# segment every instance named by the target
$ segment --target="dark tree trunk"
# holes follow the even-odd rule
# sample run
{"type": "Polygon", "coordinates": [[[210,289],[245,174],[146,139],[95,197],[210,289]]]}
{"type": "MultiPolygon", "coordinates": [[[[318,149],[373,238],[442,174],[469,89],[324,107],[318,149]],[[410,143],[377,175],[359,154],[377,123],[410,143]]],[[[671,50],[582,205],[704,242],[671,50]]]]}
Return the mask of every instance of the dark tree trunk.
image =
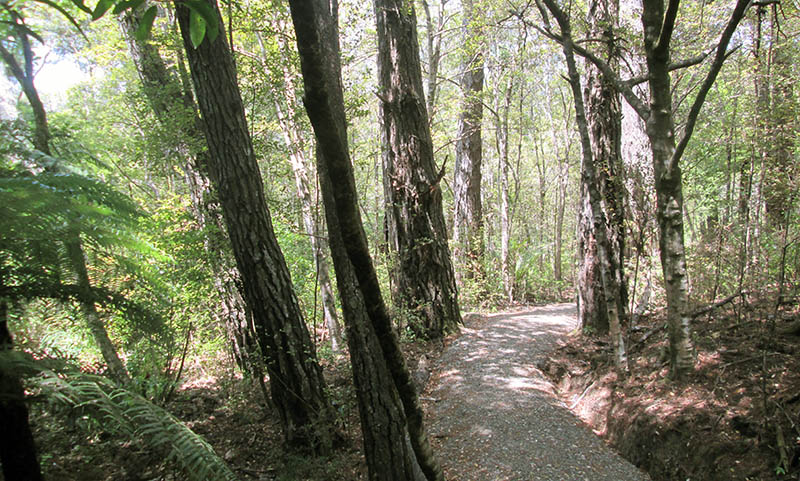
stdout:
{"type": "Polygon", "coordinates": [[[322,189],[337,282],[342,299],[348,335],[350,346],[363,430],[367,462],[372,480],[443,480],[443,474],[433,455],[422,420],[422,411],[411,377],[402,357],[381,293],[376,273],[372,264],[358,206],[354,175],[348,149],[347,128],[342,91],[338,41],[336,34],[336,3],[323,0],[291,0],[290,4],[295,27],[305,86],[304,102],[318,141],[318,168],[322,189]],[[395,396],[399,397],[403,408],[401,412],[396,409],[395,396]],[[391,380],[390,384],[384,374],[388,370],[391,380]]]}
{"type": "Polygon", "coordinates": [[[393,281],[393,298],[395,305],[412,316],[411,326],[419,336],[439,338],[458,329],[461,319],[442,206],[442,192],[439,185],[444,171],[438,172],[434,164],[432,140],[424,100],[413,3],[401,0],[375,0],[378,38],[378,65],[380,84],[380,109],[383,143],[383,173],[389,246],[397,258],[391,270],[393,281]]]}
{"type": "Polygon", "coordinates": [[[284,258],[277,243],[263,191],[263,186],[248,130],[231,51],[225,38],[223,25],[215,2],[209,1],[217,13],[220,33],[212,42],[207,36],[197,48],[193,48],[190,36],[190,11],[182,2],[174,2],[203,121],[204,130],[209,149],[209,173],[218,193],[223,213],[244,287],[245,298],[252,309],[258,338],[266,361],[273,401],[280,416],[286,440],[291,446],[327,449],[332,441],[332,409],[325,394],[321,368],[317,362],[307,327],[302,317],[284,258]]]}
{"type": "MultiPolygon", "coordinates": [[[[611,82],[605,78],[597,67],[587,61],[587,79],[585,93],[586,112],[599,197],[606,222],[609,272],[601,273],[603,266],[597,255],[596,237],[597,233],[592,223],[589,190],[587,185],[581,184],[581,202],[583,207],[579,216],[579,314],[582,327],[602,334],[609,331],[609,316],[602,282],[603,274],[614,280],[614,292],[610,292],[615,301],[619,325],[612,328],[616,333],[625,325],[627,318],[627,288],[623,268],[624,262],[624,217],[621,146],[621,106],[618,93],[611,82]]],[[[618,61],[614,40],[619,8],[617,0],[598,0],[590,5],[590,35],[605,40],[602,56],[613,70],[618,71],[618,61]]],[[[590,167],[583,163],[582,170],[590,167]]]]}
{"type": "MultiPolygon", "coordinates": [[[[13,341],[7,325],[8,317],[8,306],[5,299],[0,299],[0,423],[3,427],[0,436],[0,463],[4,479],[8,481],[22,480],[38,481],[42,479],[39,463],[36,454],[36,449],[28,418],[29,414],[24,398],[24,390],[19,377],[8,363],[9,359],[3,354],[9,353],[13,348],[13,341]]],[[[0,287],[3,281],[0,277],[0,287]]]]}
{"type": "Polygon", "coordinates": [[[459,278],[479,277],[483,259],[483,218],[481,198],[482,138],[482,95],[484,79],[482,46],[480,41],[481,33],[476,24],[480,15],[476,15],[473,0],[463,0],[463,23],[462,27],[465,56],[460,84],[463,97],[458,122],[458,130],[455,148],[455,175],[453,187],[454,203],[453,236],[455,259],[463,259],[463,265],[458,267],[457,274],[459,278]]]}
{"type": "Polygon", "coordinates": [[[135,35],[145,6],[123,14],[120,20],[131,54],[142,82],[143,90],[159,122],[165,127],[178,128],[181,140],[178,148],[185,157],[183,169],[191,199],[195,217],[205,233],[205,249],[214,279],[214,285],[220,300],[220,312],[214,314],[225,328],[229,338],[234,359],[241,369],[263,383],[262,363],[258,360],[257,345],[252,323],[252,315],[240,293],[241,277],[230,252],[230,243],[226,235],[222,211],[208,175],[209,152],[202,147],[206,144],[194,99],[190,91],[185,90],[175,76],[170,72],[157,48],[150,41],[137,39],[135,35]]]}

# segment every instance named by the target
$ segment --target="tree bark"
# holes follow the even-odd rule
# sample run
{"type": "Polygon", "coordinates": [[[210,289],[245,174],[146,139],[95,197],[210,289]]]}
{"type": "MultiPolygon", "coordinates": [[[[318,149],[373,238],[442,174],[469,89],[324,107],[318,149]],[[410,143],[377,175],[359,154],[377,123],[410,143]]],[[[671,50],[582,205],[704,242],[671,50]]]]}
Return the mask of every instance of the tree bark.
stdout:
{"type": "MultiPolygon", "coordinates": [[[[622,178],[621,139],[621,107],[618,94],[612,83],[590,62],[586,62],[587,80],[584,93],[588,128],[591,140],[592,154],[600,204],[597,208],[603,210],[608,238],[602,241],[608,246],[608,272],[599,272],[605,267],[597,255],[596,238],[598,234],[590,217],[585,215],[593,209],[585,204],[592,202],[588,187],[582,183],[581,193],[583,208],[579,217],[579,277],[583,282],[579,284],[579,313],[582,326],[600,333],[611,331],[617,333],[624,329],[627,322],[627,289],[624,272],[624,214],[622,178]],[[616,316],[611,315],[606,305],[607,297],[611,297],[616,304],[616,316]],[[602,283],[603,277],[613,280],[608,296],[604,294],[606,287],[602,283]],[[620,325],[608,326],[612,319],[620,325]]],[[[617,26],[619,8],[617,0],[597,0],[590,5],[590,35],[595,38],[602,38],[604,42],[602,56],[613,70],[618,72],[618,58],[615,43],[615,30],[617,26]]],[[[582,170],[591,167],[582,162],[582,170]]]]}
{"type": "MultiPolygon", "coordinates": [[[[649,115],[646,121],[646,129],[652,148],[657,199],[656,214],[659,231],[659,246],[667,300],[671,375],[681,377],[693,368],[694,364],[688,312],[688,291],[685,255],[683,217],[682,174],[680,166],[674,157],[676,150],[674,125],[672,114],[672,98],[669,69],[670,57],[669,41],[671,33],[662,39],[662,25],[665,21],[664,0],[644,0],[642,17],[645,51],[649,81],[650,99],[649,115]]],[[[665,29],[672,29],[672,24],[667,16],[665,29]]],[[[672,2],[669,7],[677,9],[672,2]]]]}
{"type": "Polygon", "coordinates": [[[221,312],[213,314],[226,329],[234,358],[240,369],[263,384],[263,369],[260,361],[252,321],[252,312],[248,308],[239,289],[242,284],[241,277],[230,252],[230,242],[227,237],[221,209],[208,174],[209,153],[204,147],[206,143],[192,92],[185,89],[169,69],[157,48],[147,40],[137,39],[135,34],[145,7],[141,6],[120,16],[120,23],[133,60],[142,83],[143,91],[162,126],[179,129],[180,138],[178,148],[185,158],[183,168],[186,182],[189,189],[194,215],[205,234],[205,249],[212,271],[214,286],[220,301],[221,312]]]}
{"type": "Polygon", "coordinates": [[[338,40],[336,36],[337,6],[335,1],[329,3],[325,0],[290,0],[305,86],[304,102],[318,142],[318,170],[322,187],[337,281],[343,303],[348,332],[348,342],[356,342],[352,337],[360,339],[361,346],[350,345],[362,423],[367,461],[371,480],[444,480],[442,471],[433,455],[422,420],[422,412],[412,379],[401,354],[381,293],[376,273],[372,264],[358,206],[354,175],[348,149],[347,129],[342,90],[338,40]],[[396,391],[403,407],[404,422],[397,410],[382,407],[394,405],[392,389],[396,391]],[[390,421],[382,425],[369,420],[385,414],[390,421]],[[387,384],[383,369],[384,364],[393,381],[387,384]],[[403,424],[408,435],[400,434],[395,427],[403,424]],[[380,355],[374,348],[376,341],[380,348],[380,355]]]}
{"type": "Polygon", "coordinates": [[[478,19],[473,0],[464,0],[462,4],[463,12],[462,38],[464,47],[463,71],[460,82],[462,94],[461,107],[458,120],[458,130],[455,147],[455,174],[453,187],[454,203],[453,238],[455,259],[462,259],[463,265],[456,271],[459,281],[463,278],[481,277],[483,250],[483,217],[481,196],[482,140],[482,95],[484,80],[484,63],[480,30],[477,25],[478,19]]]}
{"type": "Polygon", "coordinates": [[[624,340],[620,327],[618,305],[615,296],[619,291],[610,269],[611,257],[606,229],[607,223],[601,204],[597,168],[593,155],[591,141],[579,76],[575,60],[570,25],[566,16],[552,0],[543,0],[558,22],[564,39],[562,45],[568,69],[569,81],[572,91],[578,129],[581,141],[582,161],[581,181],[590,195],[588,204],[591,214],[585,213],[581,215],[591,216],[595,236],[597,256],[601,265],[600,272],[609,324],[614,363],[619,368],[624,369],[626,362],[624,340]]]}
{"type": "MultiPolygon", "coordinates": [[[[37,458],[36,449],[29,422],[29,414],[25,399],[24,389],[18,375],[9,364],[5,355],[13,349],[13,340],[8,328],[8,305],[6,299],[0,298],[0,422],[4,428],[0,439],[0,463],[4,479],[9,481],[16,480],[38,481],[42,479],[39,462],[37,458]]],[[[0,276],[0,288],[3,280],[0,276]]]]}
{"type": "Polygon", "coordinates": [[[244,287],[245,298],[252,309],[259,342],[266,361],[273,401],[278,411],[288,445],[324,451],[331,447],[333,412],[326,395],[321,369],[317,361],[307,327],[302,317],[284,258],[277,243],[263,192],[263,186],[248,130],[232,55],[224,34],[224,27],[214,0],[208,2],[216,13],[220,33],[213,41],[206,36],[197,48],[193,48],[190,36],[190,10],[180,1],[175,2],[177,16],[202,117],[205,134],[209,149],[209,173],[218,193],[223,213],[244,287]]]}
{"type": "Polygon", "coordinates": [[[500,166],[500,215],[501,231],[500,235],[501,247],[501,275],[505,297],[509,303],[513,301],[513,288],[514,280],[510,262],[510,246],[511,224],[509,190],[509,118],[512,94],[514,85],[513,80],[513,73],[510,73],[506,88],[503,104],[496,109],[496,139],[498,155],[500,166]]]}
{"type": "Polygon", "coordinates": [[[444,173],[443,168],[438,174],[434,161],[432,140],[424,100],[413,2],[402,0],[374,0],[377,22],[380,114],[382,126],[383,150],[383,173],[389,246],[397,258],[391,271],[395,306],[412,316],[411,327],[418,335],[428,338],[440,338],[458,329],[461,319],[442,206],[442,192],[439,184],[444,173]]]}

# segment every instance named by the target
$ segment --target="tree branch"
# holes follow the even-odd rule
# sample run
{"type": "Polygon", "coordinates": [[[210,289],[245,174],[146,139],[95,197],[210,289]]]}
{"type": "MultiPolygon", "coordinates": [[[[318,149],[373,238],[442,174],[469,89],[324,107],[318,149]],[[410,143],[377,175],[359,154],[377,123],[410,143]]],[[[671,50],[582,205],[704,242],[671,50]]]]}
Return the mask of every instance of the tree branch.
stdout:
{"type": "MultiPolygon", "coordinates": [[[[668,68],[669,72],[697,65],[704,61],[716,47],[716,46],[707,52],[701,54],[675,63],[670,64],[668,68]]],[[[645,75],[634,77],[623,81],[623,83],[631,87],[635,86],[648,81],[649,77],[645,75]]]]}
{"type": "Polygon", "coordinates": [[[714,60],[704,82],[700,88],[687,116],[686,126],[682,135],[670,160],[670,168],[678,162],[685,151],[686,147],[695,127],[697,118],[708,93],[722,67],[723,64],[728,55],[727,47],[737,27],[753,0],[738,0],[727,25],[721,36],[716,52],[714,60]]]}
{"type": "Polygon", "coordinates": [[[654,50],[655,55],[664,55],[668,50],[674,29],[675,21],[677,16],[680,0],[670,0],[663,21],[658,42],[654,50]]]}

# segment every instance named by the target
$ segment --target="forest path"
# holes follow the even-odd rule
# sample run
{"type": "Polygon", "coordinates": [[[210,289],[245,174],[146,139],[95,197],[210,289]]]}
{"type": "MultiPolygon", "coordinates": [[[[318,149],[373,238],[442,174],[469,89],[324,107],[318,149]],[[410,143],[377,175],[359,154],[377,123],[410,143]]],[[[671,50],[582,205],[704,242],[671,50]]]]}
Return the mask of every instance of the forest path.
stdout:
{"type": "Polygon", "coordinates": [[[571,303],[532,308],[523,311],[492,314],[485,320],[466,322],[461,335],[448,346],[433,367],[433,376],[424,394],[429,433],[449,481],[612,481],[645,480],[650,479],[613,451],[555,397],[553,386],[536,367],[537,363],[553,351],[576,325],[575,307],[571,303]]]}

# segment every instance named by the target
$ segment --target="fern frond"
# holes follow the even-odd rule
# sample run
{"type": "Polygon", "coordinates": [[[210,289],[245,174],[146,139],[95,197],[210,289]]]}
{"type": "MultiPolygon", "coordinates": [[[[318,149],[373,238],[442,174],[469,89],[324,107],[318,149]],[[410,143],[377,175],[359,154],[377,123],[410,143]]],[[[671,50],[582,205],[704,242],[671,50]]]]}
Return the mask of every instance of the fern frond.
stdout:
{"type": "Polygon", "coordinates": [[[166,459],[180,467],[189,480],[204,481],[238,481],[237,477],[206,441],[166,410],[152,403],[143,397],[120,386],[105,377],[83,373],[79,371],[63,367],[59,370],[50,369],[41,362],[19,352],[0,352],[0,369],[37,374],[29,379],[41,393],[53,401],[77,409],[95,419],[106,431],[120,434],[154,450],[164,450],[166,459]]]}

